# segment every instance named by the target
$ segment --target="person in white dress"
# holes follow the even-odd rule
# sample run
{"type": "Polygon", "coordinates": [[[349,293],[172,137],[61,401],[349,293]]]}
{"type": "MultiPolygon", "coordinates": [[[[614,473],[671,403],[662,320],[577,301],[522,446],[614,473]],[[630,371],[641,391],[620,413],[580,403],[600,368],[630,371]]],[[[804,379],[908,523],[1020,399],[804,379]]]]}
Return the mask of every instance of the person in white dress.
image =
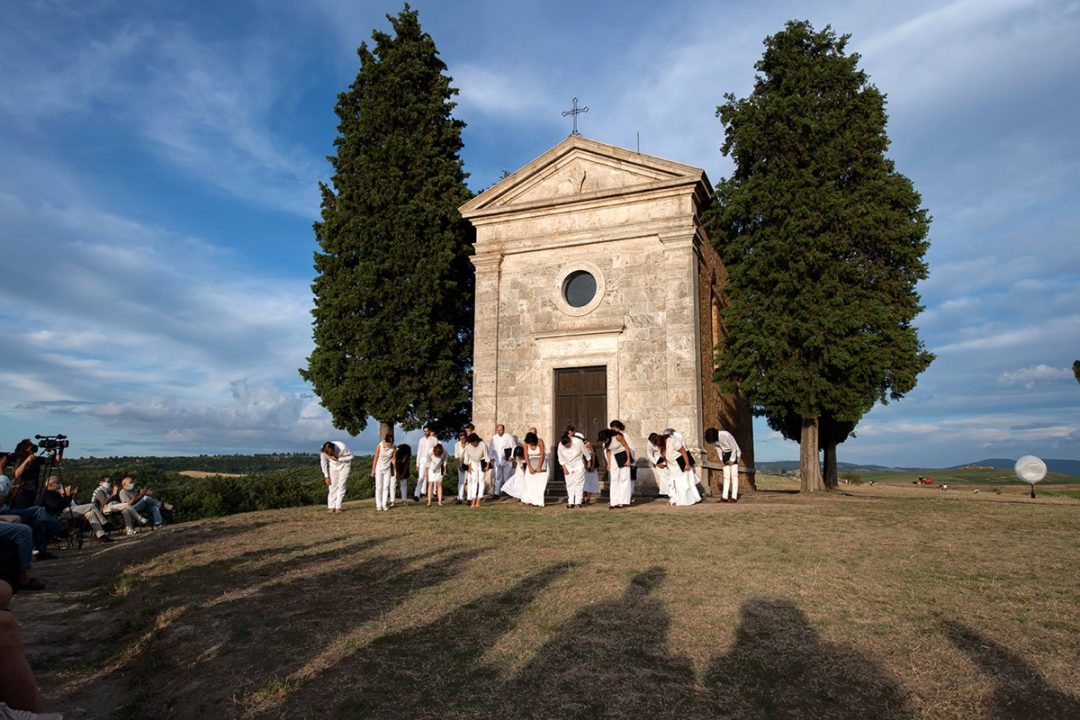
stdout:
{"type": "MultiPolygon", "coordinates": [[[[416,459],[417,463],[418,477],[413,497],[418,501],[425,495],[431,495],[427,492],[428,466],[431,461],[432,451],[439,441],[430,425],[425,425],[422,429],[422,436],[418,442],[416,459]]],[[[406,498],[404,489],[401,497],[406,498]]]]}
{"type": "Polygon", "coordinates": [[[739,480],[739,463],[741,452],[738,444],[730,432],[719,430],[715,428],[708,428],[705,432],[705,441],[714,446],[723,466],[722,502],[738,502],[739,480]]]}
{"type": "Polygon", "coordinates": [[[636,489],[636,473],[635,462],[637,458],[635,449],[630,437],[626,432],[626,427],[620,420],[614,419],[609,424],[609,428],[618,438],[628,451],[630,464],[630,474],[631,496],[636,489]]]}
{"type": "Polygon", "coordinates": [[[622,441],[622,437],[608,429],[600,431],[599,438],[604,445],[609,475],[609,507],[614,508],[628,507],[632,500],[632,492],[630,478],[630,453],[622,441]]]}
{"type": "Polygon", "coordinates": [[[525,470],[524,479],[524,491],[521,498],[522,502],[528,504],[544,508],[544,502],[549,471],[547,464],[547,460],[542,441],[538,437],[533,427],[524,437],[525,470]]]}
{"type": "Polygon", "coordinates": [[[509,478],[503,483],[502,492],[521,501],[524,491],[524,448],[520,446],[516,446],[512,452],[511,464],[513,471],[509,478]]]}
{"type": "Polygon", "coordinates": [[[320,463],[325,483],[328,487],[328,495],[327,504],[329,512],[340,512],[342,503],[346,492],[347,479],[351,470],[351,463],[353,456],[348,447],[342,441],[326,441],[321,448],[320,457],[320,463]]]}
{"type": "Polygon", "coordinates": [[[701,496],[696,487],[696,480],[690,455],[686,448],[685,443],[681,441],[679,437],[666,435],[661,437],[660,453],[669,460],[669,475],[671,480],[670,489],[669,504],[679,506],[693,505],[701,501],[701,496]],[[675,463],[671,463],[670,459],[674,459],[675,463]]]}
{"type": "Polygon", "coordinates": [[[392,465],[395,451],[392,434],[387,433],[382,441],[376,447],[372,463],[371,475],[375,480],[375,494],[377,511],[384,511],[388,509],[388,504],[391,492],[392,474],[392,465]]]}
{"type": "Polygon", "coordinates": [[[567,489],[567,508],[575,508],[581,506],[584,485],[585,465],[588,451],[581,439],[568,433],[564,433],[557,450],[557,456],[563,471],[567,489]]]}
{"type": "Polygon", "coordinates": [[[428,492],[427,499],[427,506],[431,507],[433,495],[437,495],[437,502],[440,508],[443,504],[443,477],[445,473],[447,462],[446,453],[441,443],[436,442],[426,467],[428,492]]]}

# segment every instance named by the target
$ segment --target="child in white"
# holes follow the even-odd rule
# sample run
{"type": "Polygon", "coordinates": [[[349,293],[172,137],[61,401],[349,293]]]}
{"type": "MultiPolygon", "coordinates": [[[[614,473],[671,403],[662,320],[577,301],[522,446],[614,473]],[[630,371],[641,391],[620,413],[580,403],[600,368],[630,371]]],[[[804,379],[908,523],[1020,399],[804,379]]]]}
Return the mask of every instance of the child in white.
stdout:
{"type": "Polygon", "coordinates": [[[427,483],[428,493],[427,506],[431,507],[432,497],[433,493],[437,495],[437,501],[440,508],[443,504],[443,478],[446,468],[447,460],[445,450],[441,444],[437,443],[432,450],[427,469],[427,483]]]}
{"type": "Polygon", "coordinates": [[[342,503],[346,492],[347,479],[351,470],[351,463],[353,456],[348,447],[342,441],[328,441],[322,446],[320,454],[320,463],[325,483],[328,487],[328,496],[327,503],[329,512],[340,512],[342,503]]]}

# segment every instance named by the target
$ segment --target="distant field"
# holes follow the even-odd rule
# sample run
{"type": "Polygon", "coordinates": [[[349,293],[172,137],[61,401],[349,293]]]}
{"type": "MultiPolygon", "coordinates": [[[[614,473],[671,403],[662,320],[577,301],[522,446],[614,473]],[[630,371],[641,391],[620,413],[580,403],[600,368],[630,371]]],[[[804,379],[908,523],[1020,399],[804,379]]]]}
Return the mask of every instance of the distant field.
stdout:
{"type": "Polygon", "coordinates": [[[226,477],[245,477],[245,474],[239,473],[210,472],[206,471],[190,470],[184,470],[177,473],[182,476],[200,479],[217,476],[226,477]]]}
{"type": "MultiPolygon", "coordinates": [[[[1027,491],[1030,486],[1018,480],[1012,469],[921,469],[917,470],[864,470],[854,471],[862,480],[890,484],[910,484],[922,475],[933,478],[935,484],[986,486],[994,486],[1003,488],[1014,487],[1027,491]]],[[[1080,484],[1080,477],[1059,473],[1048,473],[1047,477],[1036,486],[1037,493],[1043,486],[1080,484]]]]}
{"type": "Polygon", "coordinates": [[[52,709],[84,717],[184,719],[228,718],[678,718],[1080,718],[1080,543],[1080,501],[1042,493],[1032,501],[1018,482],[996,493],[977,483],[949,492],[897,483],[844,486],[840,492],[798,495],[792,478],[765,477],[736,505],[711,502],[683,509],[646,499],[628,510],[531,508],[505,501],[480,508],[408,506],[377,514],[370,500],[350,502],[337,517],[318,507],[281,509],[184,524],[105,546],[93,545],[39,565],[49,591],[18,596],[15,611],[30,635],[26,648],[52,709]]]}

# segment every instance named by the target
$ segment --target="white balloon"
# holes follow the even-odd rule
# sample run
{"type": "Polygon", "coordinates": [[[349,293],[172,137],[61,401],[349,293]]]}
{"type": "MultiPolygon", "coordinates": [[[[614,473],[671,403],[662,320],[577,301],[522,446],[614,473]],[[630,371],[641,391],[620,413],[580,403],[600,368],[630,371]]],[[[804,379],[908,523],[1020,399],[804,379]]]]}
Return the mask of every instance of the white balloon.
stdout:
{"type": "Polygon", "coordinates": [[[1047,466],[1043,460],[1035,456],[1029,455],[1022,457],[1016,461],[1015,466],[1016,475],[1022,480],[1030,484],[1034,484],[1044,479],[1047,473],[1047,466]]]}

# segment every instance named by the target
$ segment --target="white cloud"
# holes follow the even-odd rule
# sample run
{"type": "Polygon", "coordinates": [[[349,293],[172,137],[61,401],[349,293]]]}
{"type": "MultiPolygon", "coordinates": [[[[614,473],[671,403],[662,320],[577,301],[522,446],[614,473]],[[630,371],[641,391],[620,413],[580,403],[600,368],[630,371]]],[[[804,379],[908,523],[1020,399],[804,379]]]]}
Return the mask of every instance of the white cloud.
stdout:
{"type": "Polygon", "coordinates": [[[1016,371],[1003,373],[1000,378],[1001,383],[1007,385],[1022,385],[1026,388],[1031,389],[1038,383],[1053,382],[1064,380],[1073,381],[1073,372],[1069,369],[1061,369],[1042,364],[1026,367],[1016,371]]]}

